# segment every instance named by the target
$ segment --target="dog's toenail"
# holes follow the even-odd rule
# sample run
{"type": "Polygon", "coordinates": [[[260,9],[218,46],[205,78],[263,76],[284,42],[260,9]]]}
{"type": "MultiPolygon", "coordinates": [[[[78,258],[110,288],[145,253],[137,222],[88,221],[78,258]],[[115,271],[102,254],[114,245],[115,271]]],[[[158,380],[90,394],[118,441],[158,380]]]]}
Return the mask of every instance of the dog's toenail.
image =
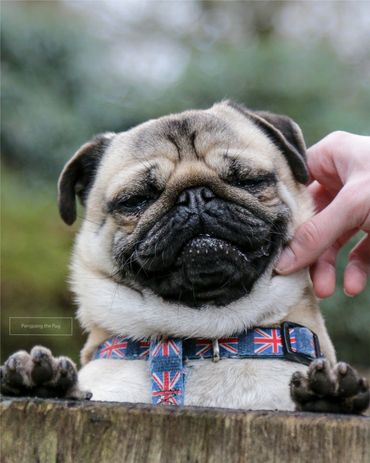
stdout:
{"type": "Polygon", "coordinates": [[[10,359],[8,363],[8,368],[12,371],[14,371],[16,368],[16,360],[14,359],[10,359]]]}
{"type": "Polygon", "coordinates": [[[363,391],[363,392],[367,390],[369,386],[368,383],[367,379],[362,377],[362,378],[359,379],[358,383],[361,391],[363,391]]]}
{"type": "Polygon", "coordinates": [[[321,362],[317,362],[317,365],[316,363],[315,367],[317,370],[322,370],[324,367],[324,362],[320,361],[321,362]]]}
{"type": "Polygon", "coordinates": [[[346,364],[343,363],[339,365],[338,370],[341,375],[345,375],[347,373],[348,369],[346,364]]]}

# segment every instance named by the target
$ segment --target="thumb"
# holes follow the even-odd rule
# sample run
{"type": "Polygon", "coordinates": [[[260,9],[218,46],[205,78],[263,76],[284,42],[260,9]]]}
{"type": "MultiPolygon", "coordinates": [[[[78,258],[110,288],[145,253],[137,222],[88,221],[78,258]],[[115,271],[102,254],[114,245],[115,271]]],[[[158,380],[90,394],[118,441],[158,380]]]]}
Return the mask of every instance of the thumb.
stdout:
{"type": "Polygon", "coordinates": [[[354,209],[346,199],[346,195],[339,193],[329,205],[311,219],[299,226],[292,240],[284,250],[276,266],[276,271],[281,274],[288,274],[308,266],[317,260],[319,256],[335,242],[343,234],[359,225],[354,209]]]}

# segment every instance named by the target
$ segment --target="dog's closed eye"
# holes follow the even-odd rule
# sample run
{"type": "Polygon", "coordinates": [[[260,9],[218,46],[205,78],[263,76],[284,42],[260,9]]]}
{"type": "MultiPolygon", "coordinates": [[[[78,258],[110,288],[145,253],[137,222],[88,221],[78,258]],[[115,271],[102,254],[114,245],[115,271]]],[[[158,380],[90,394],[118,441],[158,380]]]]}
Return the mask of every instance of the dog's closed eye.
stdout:
{"type": "Polygon", "coordinates": [[[255,177],[243,178],[233,178],[228,181],[229,185],[235,186],[239,188],[245,189],[252,192],[256,191],[260,191],[261,189],[266,188],[272,186],[276,184],[276,178],[274,174],[266,174],[268,175],[263,175],[255,177]]]}
{"type": "Polygon", "coordinates": [[[123,196],[115,198],[109,202],[107,208],[108,212],[112,214],[116,213],[129,214],[139,214],[149,207],[159,196],[161,193],[154,189],[150,189],[152,190],[144,193],[131,194],[127,194],[123,196]]]}

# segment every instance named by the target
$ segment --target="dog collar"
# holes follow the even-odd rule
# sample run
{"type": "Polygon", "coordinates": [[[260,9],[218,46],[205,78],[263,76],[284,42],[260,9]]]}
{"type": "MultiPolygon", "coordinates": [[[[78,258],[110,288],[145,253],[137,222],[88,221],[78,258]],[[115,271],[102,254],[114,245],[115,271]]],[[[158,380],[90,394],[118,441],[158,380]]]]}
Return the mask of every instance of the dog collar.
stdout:
{"type": "Polygon", "coordinates": [[[301,325],[289,322],[284,322],[278,327],[268,328],[264,327],[249,329],[238,335],[214,340],[210,339],[189,339],[171,338],[152,340],[133,340],[128,337],[120,336],[113,336],[100,344],[93,355],[93,359],[149,360],[150,364],[152,404],[184,405],[185,379],[184,366],[188,360],[211,359],[216,362],[223,358],[240,359],[252,358],[257,359],[280,359],[302,363],[307,365],[313,360],[322,356],[317,335],[309,329],[301,325]]]}

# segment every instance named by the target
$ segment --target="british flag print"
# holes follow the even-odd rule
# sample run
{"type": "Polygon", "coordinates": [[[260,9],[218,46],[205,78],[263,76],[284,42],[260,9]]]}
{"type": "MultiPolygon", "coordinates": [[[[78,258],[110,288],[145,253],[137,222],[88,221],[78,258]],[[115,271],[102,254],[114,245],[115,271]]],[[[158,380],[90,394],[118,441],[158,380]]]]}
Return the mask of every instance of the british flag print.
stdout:
{"type": "Polygon", "coordinates": [[[238,354],[238,340],[237,336],[232,338],[223,338],[218,341],[221,355],[223,350],[231,354],[238,354]]]}
{"type": "Polygon", "coordinates": [[[196,350],[195,355],[201,357],[207,354],[211,351],[212,351],[212,342],[208,339],[197,339],[195,344],[196,350]]]}
{"type": "Polygon", "coordinates": [[[254,336],[254,354],[282,354],[283,350],[281,338],[279,329],[271,328],[256,328],[254,336]]]}
{"type": "Polygon", "coordinates": [[[139,358],[142,359],[146,359],[149,357],[150,341],[139,341],[139,352],[140,350],[139,358]]]}
{"type": "Polygon", "coordinates": [[[124,358],[127,352],[128,338],[120,336],[110,338],[102,344],[100,352],[100,358],[109,359],[115,359],[124,358]]]}
{"type": "Polygon", "coordinates": [[[164,340],[160,340],[155,347],[152,352],[152,357],[161,356],[165,357],[169,357],[171,354],[180,355],[180,350],[176,342],[170,339],[166,339],[164,340]]]}
{"type": "Polygon", "coordinates": [[[179,371],[174,372],[168,371],[162,372],[152,373],[152,398],[153,404],[170,405],[181,405],[182,399],[182,373],[179,371]]]}
{"type": "Polygon", "coordinates": [[[293,352],[297,352],[297,344],[295,335],[295,331],[294,328],[290,328],[289,331],[289,335],[290,347],[293,352]]]}

